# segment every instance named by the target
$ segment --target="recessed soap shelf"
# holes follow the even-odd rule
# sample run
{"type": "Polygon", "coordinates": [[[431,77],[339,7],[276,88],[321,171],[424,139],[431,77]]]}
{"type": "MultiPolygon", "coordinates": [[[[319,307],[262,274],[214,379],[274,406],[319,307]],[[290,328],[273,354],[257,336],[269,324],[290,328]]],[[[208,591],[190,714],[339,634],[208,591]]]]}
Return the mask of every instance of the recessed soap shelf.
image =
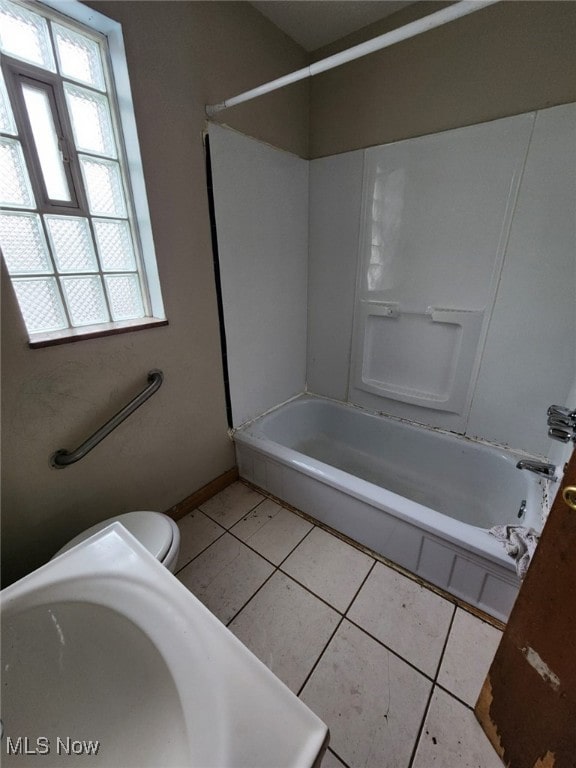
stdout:
{"type": "Polygon", "coordinates": [[[439,410],[461,413],[465,406],[473,369],[484,313],[480,310],[428,306],[424,309],[401,307],[400,302],[390,302],[363,300],[361,304],[361,321],[363,332],[363,346],[362,365],[357,367],[355,385],[359,388],[380,396],[439,410]]]}

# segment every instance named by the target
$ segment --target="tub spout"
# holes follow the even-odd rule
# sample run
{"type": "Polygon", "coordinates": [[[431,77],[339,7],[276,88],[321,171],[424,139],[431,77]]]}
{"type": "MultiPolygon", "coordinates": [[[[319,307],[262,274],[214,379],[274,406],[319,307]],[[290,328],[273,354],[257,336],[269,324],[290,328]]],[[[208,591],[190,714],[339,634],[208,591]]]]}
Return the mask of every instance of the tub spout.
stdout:
{"type": "Polygon", "coordinates": [[[515,465],[519,469],[526,469],[538,475],[554,481],[557,479],[555,475],[556,467],[555,465],[547,463],[522,459],[515,465]]]}

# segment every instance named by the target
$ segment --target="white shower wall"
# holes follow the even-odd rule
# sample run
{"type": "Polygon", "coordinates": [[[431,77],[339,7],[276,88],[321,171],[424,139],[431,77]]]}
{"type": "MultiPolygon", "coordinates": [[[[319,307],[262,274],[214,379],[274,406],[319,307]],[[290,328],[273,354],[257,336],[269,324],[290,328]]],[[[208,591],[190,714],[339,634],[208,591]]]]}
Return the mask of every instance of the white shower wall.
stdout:
{"type": "MultiPolygon", "coordinates": [[[[452,430],[538,455],[554,457],[555,444],[547,437],[546,408],[552,403],[567,404],[576,379],[576,242],[574,215],[576,204],[576,105],[572,104],[392,145],[306,161],[219,126],[210,126],[214,191],[233,421],[236,426],[301,392],[307,391],[432,426],[452,430]],[[429,304],[440,309],[466,310],[482,318],[481,334],[474,342],[469,391],[460,414],[426,407],[357,388],[358,371],[362,369],[359,312],[372,298],[422,312],[429,304]],[[395,257],[376,297],[362,291],[366,249],[366,183],[373,158],[387,172],[403,165],[412,197],[404,201],[401,237],[389,240],[395,257]],[[442,182],[437,177],[446,163],[439,159],[452,141],[460,154],[456,169],[442,182]],[[419,151],[424,144],[439,151],[419,151]]],[[[377,349],[389,350],[396,366],[403,364],[402,351],[386,338],[377,349]]],[[[385,372],[390,360],[375,360],[376,370],[385,372]]],[[[382,318],[381,328],[395,321],[382,318]]]]}
{"type": "Polygon", "coordinates": [[[429,423],[461,431],[465,428],[482,342],[489,321],[517,190],[535,118],[533,113],[367,149],[364,156],[363,206],[349,396],[355,403],[378,409],[383,397],[394,402],[386,406],[394,414],[418,420],[423,408],[429,423]]]}
{"type": "Polygon", "coordinates": [[[211,124],[209,129],[222,296],[227,347],[227,357],[233,424],[237,426],[304,390],[306,377],[307,262],[308,255],[308,162],[287,152],[281,151],[229,129],[211,124]]]}
{"type": "Polygon", "coordinates": [[[576,104],[538,111],[514,216],[494,309],[467,428],[469,434],[483,436],[547,455],[558,445],[547,436],[545,409],[551,404],[571,405],[571,390],[575,383],[576,361],[576,104]]]}
{"type": "MultiPolygon", "coordinates": [[[[576,105],[568,105],[492,123],[440,134],[433,141],[454,139],[455,148],[477,133],[482,141],[506,127],[500,147],[474,167],[471,150],[468,157],[470,172],[443,199],[444,187],[437,178],[434,154],[420,153],[420,162],[414,162],[423,139],[311,161],[310,223],[308,388],[311,392],[344,400],[432,426],[453,430],[545,456],[553,446],[547,435],[546,408],[551,402],[566,403],[576,373],[576,273],[574,224],[576,163],[576,105]],[[403,201],[413,208],[401,223],[401,232],[388,250],[398,257],[388,272],[388,287],[375,298],[423,310],[429,285],[432,304],[444,302],[453,308],[481,310],[486,313],[468,398],[462,414],[448,413],[358,389],[358,372],[365,363],[360,337],[351,347],[352,329],[359,333],[359,313],[365,312],[367,294],[361,290],[365,274],[360,270],[354,321],[355,283],[350,279],[367,240],[360,235],[372,213],[366,204],[361,215],[358,178],[370,179],[372,156],[377,155],[383,167],[398,161],[399,147],[407,159],[404,168],[410,173],[409,187],[417,190],[418,198],[403,201]],[[506,193],[506,175],[511,187],[520,182],[517,198],[506,193]],[[460,270],[458,252],[469,268],[460,270]],[[466,223],[465,213],[472,205],[473,216],[466,223]],[[336,189],[338,216],[332,213],[336,189]],[[358,233],[356,243],[343,232],[358,233]],[[498,181],[491,195],[491,180],[498,181]],[[337,324],[330,319],[338,312],[337,324]]],[[[395,364],[402,364],[402,350],[394,350],[395,364]]]]}
{"type": "Polygon", "coordinates": [[[308,270],[308,344],[307,381],[309,391],[346,402],[347,397],[354,304],[354,288],[356,281],[364,151],[360,150],[310,162],[310,254],[308,270]]]}

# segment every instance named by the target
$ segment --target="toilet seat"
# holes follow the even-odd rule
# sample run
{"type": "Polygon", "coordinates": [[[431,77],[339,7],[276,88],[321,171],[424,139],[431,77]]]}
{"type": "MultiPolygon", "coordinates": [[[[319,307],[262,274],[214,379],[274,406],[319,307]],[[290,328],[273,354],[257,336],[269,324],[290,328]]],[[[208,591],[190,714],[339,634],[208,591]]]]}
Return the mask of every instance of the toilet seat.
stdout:
{"type": "Polygon", "coordinates": [[[170,518],[162,513],[150,511],[132,511],[100,522],[79,534],[58,551],[55,556],[60,555],[114,522],[119,522],[157,559],[171,570],[175,562],[179,546],[179,530],[175,522],[170,518]]]}

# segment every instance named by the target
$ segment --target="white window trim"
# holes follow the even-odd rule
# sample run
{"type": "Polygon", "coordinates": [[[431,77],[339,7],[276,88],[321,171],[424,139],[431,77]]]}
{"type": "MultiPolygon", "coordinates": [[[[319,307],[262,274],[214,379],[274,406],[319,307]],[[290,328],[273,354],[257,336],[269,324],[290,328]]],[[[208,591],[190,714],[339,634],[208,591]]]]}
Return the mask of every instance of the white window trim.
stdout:
{"type": "MultiPolygon", "coordinates": [[[[32,10],[37,6],[46,6],[106,36],[109,50],[109,65],[114,81],[116,96],[116,106],[120,119],[120,124],[136,222],[136,226],[149,297],[152,317],[143,319],[132,324],[142,326],[166,318],[162,299],[142,163],[121,24],[86,6],[76,0],[43,0],[29,4],[32,10]]],[[[90,327],[86,327],[86,334],[82,334],[81,329],[71,329],[78,333],[59,332],[50,336],[63,335],[71,335],[75,336],[90,335],[90,327]]],[[[120,322],[107,324],[109,328],[126,326],[129,324],[120,322]]]]}

